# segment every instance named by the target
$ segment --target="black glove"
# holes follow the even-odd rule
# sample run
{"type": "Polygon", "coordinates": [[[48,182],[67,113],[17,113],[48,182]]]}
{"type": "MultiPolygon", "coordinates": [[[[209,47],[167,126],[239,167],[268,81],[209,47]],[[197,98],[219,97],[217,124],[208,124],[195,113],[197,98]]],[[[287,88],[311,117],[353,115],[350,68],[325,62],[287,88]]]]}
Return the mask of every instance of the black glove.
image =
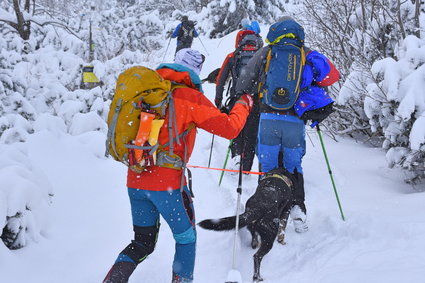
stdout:
{"type": "Polygon", "coordinates": [[[224,113],[229,114],[231,109],[230,110],[228,106],[221,106],[223,107],[219,108],[222,113],[224,113]]]}
{"type": "Polygon", "coordinates": [[[306,111],[300,118],[306,122],[306,121],[310,120],[317,123],[315,124],[317,124],[321,122],[325,119],[334,111],[333,107],[333,103],[331,103],[323,107],[310,111],[306,111]]]}
{"type": "Polygon", "coordinates": [[[217,108],[221,109],[223,107],[222,103],[222,99],[221,98],[217,98],[216,96],[215,100],[215,104],[217,108]]]}

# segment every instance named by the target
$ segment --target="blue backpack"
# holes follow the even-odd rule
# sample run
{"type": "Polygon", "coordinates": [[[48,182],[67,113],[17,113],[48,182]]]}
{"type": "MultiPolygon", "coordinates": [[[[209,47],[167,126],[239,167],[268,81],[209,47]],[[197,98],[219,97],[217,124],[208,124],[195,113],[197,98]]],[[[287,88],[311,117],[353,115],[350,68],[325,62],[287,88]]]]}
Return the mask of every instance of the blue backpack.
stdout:
{"type": "Polygon", "coordinates": [[[304,40],[304,30],[298,23],[291,19],[276,23],[271,26],[268,34],[266,40],[270,47],[266,63],[265,72],[266,76],[265,85],[262,92],[262,102],[267,105],[276,110],[288,110],[294,105],[298,98],[300,91],[300,81],[305,63],[304,40]]]}

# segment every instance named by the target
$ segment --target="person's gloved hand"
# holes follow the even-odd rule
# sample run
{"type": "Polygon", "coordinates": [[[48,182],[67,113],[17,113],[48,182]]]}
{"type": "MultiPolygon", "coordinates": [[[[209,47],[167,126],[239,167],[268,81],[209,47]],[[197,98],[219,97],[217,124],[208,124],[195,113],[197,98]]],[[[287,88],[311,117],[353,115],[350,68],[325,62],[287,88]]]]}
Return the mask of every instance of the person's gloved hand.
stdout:
{"type": "Polygon", "coordinates": [[[224,113],[229,114],[230,112],[230,110],[228,106],[226,107],[227,106],[222,106],[220,109],[221,112],[224,113]]]}
{"type": "Polygon", "coordinates": [[[248,108],[249,112],[252,110],[254,103],[253,97],[249,94],[243,94],[238,100],[236,103],[241,103],[247,105],[249,109],[248,108]]]}

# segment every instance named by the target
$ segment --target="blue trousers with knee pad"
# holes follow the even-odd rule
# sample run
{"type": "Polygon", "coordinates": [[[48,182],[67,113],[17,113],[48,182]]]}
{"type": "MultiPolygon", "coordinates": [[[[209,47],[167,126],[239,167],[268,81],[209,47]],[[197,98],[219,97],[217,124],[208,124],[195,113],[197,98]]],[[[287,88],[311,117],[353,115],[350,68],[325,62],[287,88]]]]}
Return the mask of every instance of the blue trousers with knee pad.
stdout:
{"type": "Polygon", "coordinates": [[[296,168],[298,173],[303,173],[301,164],[302,162],[302,158],[305,154],[306,143],[305,142],[305,125],[303,121],[296,116],[290,115],[282,115],[274,113],[261,113],[260,118],[258,134],[257,154],[262,172],[267,172],[275,168],[279,167],[279,159],[278,161],[279,152],[283,152],[283,159],[284,167],[292,174],[296,168]]]}
{"type": "Polygon", "coordinates": [[[173,272],[182,278],[192,279],[194,267],[196,248],[196,240],[195,219],[193,203],[187,187],[184,187],[183,193],[178,189],[167,191],[151,191],[128,188],[128,193],[130,198],[132,217],[135,233],[135,240],[125,249],[119,255],[116,262],[125,261],[130,261],[137,264],[144,260],[154,249],[158,231],[160,215],[163,217],[171,229],[176,243],[175,248],[175,254],[173,264],[173,272]],[[155,227],[157,227],[155,236],[155,227]]]}

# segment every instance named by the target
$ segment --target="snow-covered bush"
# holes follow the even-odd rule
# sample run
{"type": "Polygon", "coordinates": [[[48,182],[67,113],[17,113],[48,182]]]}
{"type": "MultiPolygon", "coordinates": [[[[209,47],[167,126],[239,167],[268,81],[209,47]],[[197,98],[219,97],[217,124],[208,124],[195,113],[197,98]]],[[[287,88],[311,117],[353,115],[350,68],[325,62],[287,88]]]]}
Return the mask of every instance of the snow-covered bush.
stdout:
{"type": "Polygon", "coordinates": [[[99,146],[107,130],[106,120],[117,77],[125,69],[134,65],[141,64],[150,66],[157,65],[161,59],[155,52],[166,43],[160,38],[165,38],[164,22],[158,12],[147,11],[138,6],[124,8],[121,4],[115,1],[99,2],[94,11],[88,2],[72,1],[37,1],[37,8],[34,14],[25,16],[33,20],[28,40],[23,40],[7,22],[17,20],[12,7],[8,1],[0,3],[0,155],[0,229],[3,241],[10,249],[24,247],[30,238],[35,240],[45,232],[48,215],[48,205],[53,191],[42,173],[29,163],[22,148],[32,133],[47,131],[59,137],[64,134],[74,135],[95,149],[95,155],[100,158],[104,158],[104,148],[99,146]],[[79,89],[82,77],[82,67],[88,64],[89,22],[92,23],[93,39],[95,43],[95,60],[92,62],[96,76],[103,82],[101,86],[88,90],[79,89]],[[49,21],[57,24],[42,24],[49,21]]]}
{"type": "MultiPolygon", "coordinates": [[[[308,44],[327,55],[341,72],[343,85],[336,105],[337,113],[332,116],[336,133],[356,135],[356,132],[368,137],[377,134],[372,134],[368,121],[363,109],[363,103],[368,93],[366,88],[373,79],[371,72],[371,66],[375,61],[388,57],[392,58],[396,57],[394,49],[400,40],[411,34],[417,34],[419,30],[419,23],[420,1],[406,1],[388,0],[366,1],[356,0],[352,1],[336,0],[305,0],[301,12],[297,14],[305,25],[308,44]]],[[[338,96],[336,90],[333,95],[338,96]]]]}
{"type": "Polygon", "coordinates": [[[270,24],[277,20],[285,14],[285,10],[283,1],[277,0],[266,1],[256,0],[246,1],[224,0],[212,0],[207,7],[208,13],[206,17],[213,25],[213,30],[208,31],[210,38],[220,37],[240,28],[240,23],[243,18],[260,22],[270,24]]]}
{"type": "MultiPolygon", "coordinates": [[[[13,21],[17,18],[3,0],[0,5],[0,229],[2,242],[10,249],[16,249],[25,246],[29,240],[37,241],[41,235],[45,235],[49,218],[49,207],[53,190],[43,172],[36,166],[31,163],[25,149],[25,142],[32,133],[47,130],[59,135],[68,131],[72,125],[73,115],[61,113],[63,103],[77,99],[80,106],[77,114],[91,112],[98,117],[96,126],[92,130],[98,129],[104,131],[105,123],[99,115],[104,117],[105,107],[100,105],[99,99],[103,100],[100,89],[83,92],[77,90],[81,79],[81,67],[84,63],[84,41],[60,28],[56,28],[50,25],[31,25],[31,32],[28,40],[24,40],[6,23],[1,21],[5,19],[13,21]],[[62,120],[60,113],[67,118],[62,120]]],[[[46,14],[32,15],[33,20],[41,22],[52,19],[46,14]]]]}
{"type": "Polygon", "coordinates": [[[163,21],[157,11],[149,11],[149,13],[140,6],[135,5],[125,9],[118,7],[99,13],[93,14],[92,21],[93,39],[95,43],[95,58],[99,60],[104,61],[111,59],[121,54],[125,51],[140,51],[147,54],[159,49],[165,44],[165,31],[163,21]]]}
{"type": "Polygon", "coordinates": [[[73,117],[69,132],[73,135],[79,135],[86,132],[95,131],[100,131],[106,134],[107,130],[107,127],[104,120],[96,113],[94,112],[84,113],[79,113],[77,114],[73,117]]]}
{"type": "Polygon", "coordinates": [[[53,191],[49,182],[41,170],[31,164],[27,155],[23,144],[8,145],[0,144],[0,182],[1,186],[0,193],[0,226],[2,230],[1,239],[6,246],[11,249],[17,249],[26,245],[29,240],[36,241],[45,233],[48,226],[48,209],[53,191]]]}
{"type": "Polygon", "coordinates": [[[364,102],[365,111],[373,132],[381,132],[385,138],[383,148],[387,149],[387,160],[391,167],[397,165],[409,171],[407,181],[416,183],[425,178],[425,97],[424,93],[425,85],[425,42],[414,36],[408,36],[396,50],[397,60],[386,58],[373,63],[372,70],[375,81],[367,86],[368,94],[364,102]]]}

